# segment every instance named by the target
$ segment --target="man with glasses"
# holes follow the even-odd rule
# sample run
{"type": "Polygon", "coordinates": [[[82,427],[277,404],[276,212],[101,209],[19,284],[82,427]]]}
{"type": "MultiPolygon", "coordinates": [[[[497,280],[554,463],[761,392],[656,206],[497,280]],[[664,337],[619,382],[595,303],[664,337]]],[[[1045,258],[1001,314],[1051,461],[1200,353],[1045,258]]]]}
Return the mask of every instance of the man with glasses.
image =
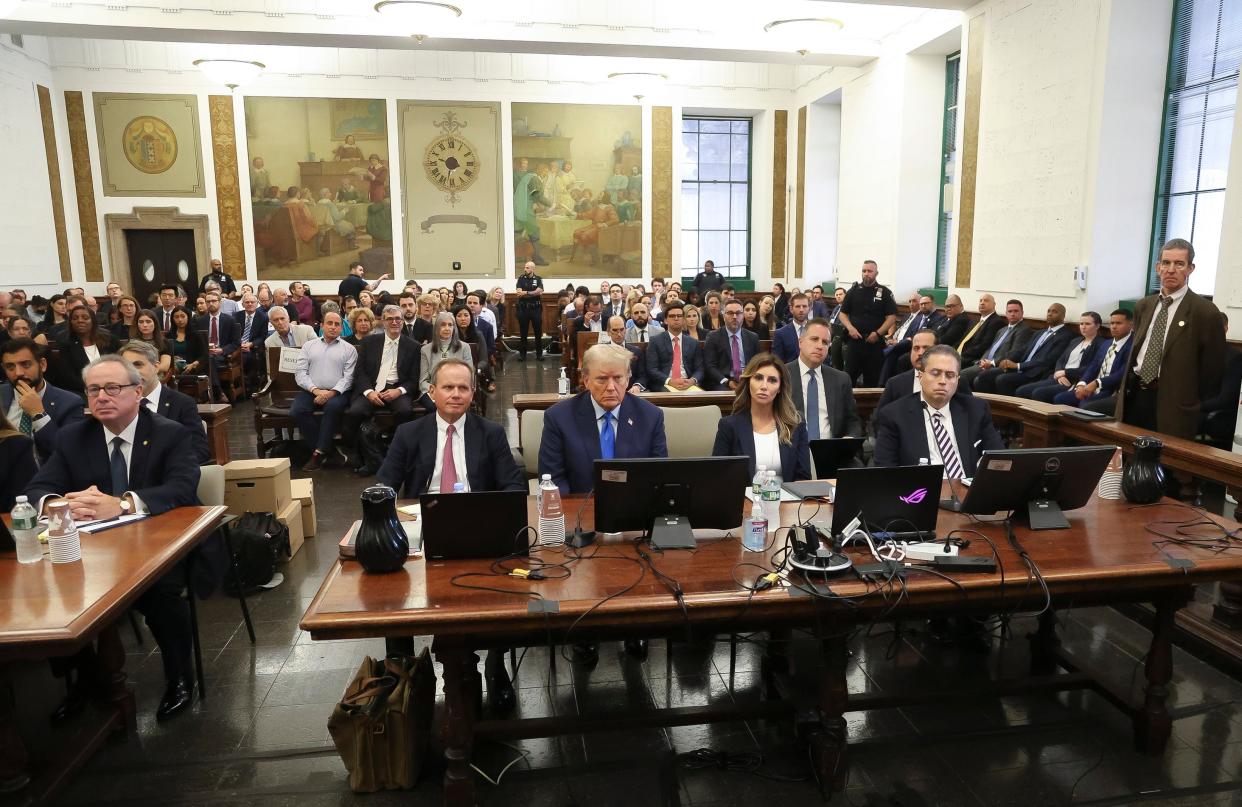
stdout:
{"type": "Polygon", "coordinates": [[[743,369],[759,351],[759,338],[755,333],[742,328],[743,306],[741,301],[734,299],[725,304],[723,311],[724,327],[710,332],[705,342],[705,390],[737,390],[743,369]]]}
{"type": "MultiPolygon", "coordinates": [[[[79,522],[135,514],[157,515],[177,507],[198,504],[199,469],[194,453],[186,450],[185,427],[142,408],[142,378],[134,366],[119,355],[104,355],[89,364],[83,375],[91,418],[74,423],[60,430],[52,456],[37,473],[24,494],[41,510],[48,497],[62,496],[69,501],[74,518],[79,522]]],[[[185,710],[192,702],[191,631],[188,603],[183,596],[185,569],[179,564],[148,588],[133,605],[143,615],[160,649],[167,686],[155,714],[161,722],[185,710]]],[[[90,689],[98,678],[93,650],[89,646],[73,659],[80,672],[78,685],[55,715],[68,717],[91,696],[103,694],[90,689]]]]}
{"type": "MultiPolygon", "coordinates": [[[[360,341],[356,348],[358,356],[354,379],[353,397],[344,415],[344,433],[356,442],[364,423],[380,411],[393,412],[399,424],[413,415],[413,393],[419,392],[420,364],[420,344],[403,334],[403,313],[400,307],[388,304],[382,311],[383,330],[369,335],[360,341]]],[[[378,469],[377,458],[364,458],[355,466],[355,473],[366,476],[374,474],[378,469]]]]}

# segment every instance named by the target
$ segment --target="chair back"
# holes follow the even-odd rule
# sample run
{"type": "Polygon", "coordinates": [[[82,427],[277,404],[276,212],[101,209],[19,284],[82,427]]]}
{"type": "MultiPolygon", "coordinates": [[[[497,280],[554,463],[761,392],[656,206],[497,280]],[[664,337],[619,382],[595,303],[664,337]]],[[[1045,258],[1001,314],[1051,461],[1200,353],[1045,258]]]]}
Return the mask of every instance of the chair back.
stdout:
{"type": "Polygon", "coordinates": [[[269,389],[273,402],[282,401],[291,401],[299,390],[294,373],[280,372],[280,354],[282,347],[268,347],[267,350],[268,369],[271,385],[269,389]]]}
{"type": "Polygon", "coordinates": [[[197,491],[199,502],[203,505],[211,506],[224,504],[225,483],[225,471],[223,466],[216,464],[200,466],[200,479],[197,491]]]}
{"type": "Polygon", "coordinates": [[[532,409],[521,412],[519,430],[519,441],[524,469],[528,476],[538,478],[538,458],[544,421],[545,410],[539,409],[532,409]]]}
{"type": "Polygon", "coordinates": [[[721,418],[721,410],[716,404],[681,408],[660,407],[664,415],[668,454],[670,458],[708,457],[712,455],[718,423],[721,418]]]}

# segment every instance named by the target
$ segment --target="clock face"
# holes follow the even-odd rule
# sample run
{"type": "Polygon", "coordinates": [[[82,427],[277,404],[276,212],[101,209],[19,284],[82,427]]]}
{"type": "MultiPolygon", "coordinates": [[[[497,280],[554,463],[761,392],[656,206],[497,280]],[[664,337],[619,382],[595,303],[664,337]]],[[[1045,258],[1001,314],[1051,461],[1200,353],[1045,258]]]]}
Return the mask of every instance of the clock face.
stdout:
{"type": "Polygon", "coordinates": [[[480,163],[480,158],[472,145],[457,133],[440,135],[430,143],[426,149],[423,164],[425,175],[430,182],[450,195],[450,201],[456,203],[456,194],[469,188],[478,178],[480,163]]]}

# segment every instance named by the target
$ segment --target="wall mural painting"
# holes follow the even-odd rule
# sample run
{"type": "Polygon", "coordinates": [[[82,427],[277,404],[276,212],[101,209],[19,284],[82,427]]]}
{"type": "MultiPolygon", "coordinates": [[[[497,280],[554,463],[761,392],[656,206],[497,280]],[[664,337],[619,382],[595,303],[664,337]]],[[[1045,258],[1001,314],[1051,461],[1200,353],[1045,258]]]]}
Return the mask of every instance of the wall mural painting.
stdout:
{"type": "Polygon", "coordinates": [[[390,158],[385,101],[376,99],[341,99],[246,97],[245,104],[250,200],[252,205],[258,276],[263,280],[340,279],[351,261],[362,260],[370,277],[393,272],[392,215],[390,196],[390,158]]]}
{"type": "Polygon", "coordinates": [[[641,109],[637,106],[620,106],[516,102],[512,105],[514,238],[516,266],[533,259],[543,277],[640,277],[642,269],[642,178],[641,109]]]}

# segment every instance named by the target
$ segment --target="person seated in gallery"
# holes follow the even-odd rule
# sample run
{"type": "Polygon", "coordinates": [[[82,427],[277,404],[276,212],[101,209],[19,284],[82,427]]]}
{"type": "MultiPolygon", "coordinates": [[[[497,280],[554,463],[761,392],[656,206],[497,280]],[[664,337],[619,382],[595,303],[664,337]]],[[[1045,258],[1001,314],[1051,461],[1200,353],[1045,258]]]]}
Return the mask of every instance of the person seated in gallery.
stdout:
{"type": "Polygon", "coordinates": [[[22,433],[33,437],[38,460],[43,464],[50,458],[60,429],[82,419],[85,406],[83,398],[71,391],[54,386],[47,379],[48,366],[44,347],[30,339],[13,338],[0,346],[0,364],[3,368],[7,383],[0,386],[0,405],[11,423],[22,433]]]}
{"type": "Polygon", "coordinates": [[[295,374],[295,381],[300,389],[290,405],[290,417],[296,422],[306,444],[313,452],[303,468],[306,472],[319,470],[328,462],[347,464],[348,458],[340,449],[333,446],[339,418],[346,409],[353,383],[358,358],[357,349],[340,338],[343,324],[339,313],[331,312],[324,316],[323,336],[308,341],[302,346],[303,360],[295,374]]]}
{"type": "Polygon", "coordinates": [[[470,346],[461,340],[456,319],[452,313],[442,310],[436,316],[431,340],[421,347],[420,356],[420,402],[425,409],[434,409],[434,402],[430,396],[430,389],[435,368],[442,360],[455,359],[474,367],[473,356],[470,346]]]}
{"type": "Polygon", "coordinates": [[[862,436],[862,423],[857,411],[851,380],[847,374],[828,365],[827,361],[831,339],[830,327],[826,320],[816,319],[807,321],[798,343],[799,351],[797,358],[785,365],[790,379],[790,393],[796,409],[807,423],[808,435],[810,440],[862,436]]]}
{"type": "Polygon", "coordinates": [[[600,344],[614,344],[625,348],[631,355],[631,380],[629,391],[635,393],[647,391],[645,356],[644,349],[626,341],[626,333],[625,320],[619,315],[614,315],[606,320],[607,328],[600,336],[600,344]]]}
{"type": "Polygon", "coordinates": [[[956,479],[974,476],[979,458],[984,451],[1004,449],[1004,444],[992,421],[987,403],[979,397],[955,395],[960,379],[961,359],[957,351],[947,345],[936,345],[923,354],[919,394],[905,397],[877,411],[875,415],[875,432],[874,465],[881,467],[910,466],[924,460],[933,465],[943,465],[945,478],[956,479]]]}
{"type": "Polygon", "coordinates": [[[744,369],[759,352],[759,337],[742,327],[742,303],[735,299],[725,305],[721,327],[710,332],[703,344],[705,353],[705,390],[739,390],[744,369]]]}
{"type": "Polygon", "coordinates": [[[660,325],[649,318],[649,308],[647,304],[640,301],[633,304],[630,308],[630,318],[627,322],[625,342],[632,344],[640,344],[650,342],[652,338],[665,330],[660,325]]]}
{"type": "Polygon", "coordinates": [[[259,308],[257,295],[246,291],[242,295],[240,310],[233,314],[239,336],[244,373],[247,379],[257,379],[260,369],[264,366],[265,354],[263,347],[268,331],[268,315],[259,308]]]}
{"type": "Polygon", "coordinates": [[[494,376],[488,360],[487,346],[481,330],[475,326],[474,319],[466,305],[457,305],[452,311],[460,341],[470,348],[473,357],[478,358],[473,363],[480,376],[480,381],[489,393],[495,391],[495,385],[494,376]]]}
{"type": "Polygon", "coordinates": [[[171,315],[172,328],[166,336],[167,343],[173,355],[173,367],[176,374],[205,374],[208,357],[206,338],[194,329],[192,317],[188,309],[183,306],[176,306],[171,315]]]}
{"type": "Polygon", "coordinates": [[[152,345],[157,355],[157,371],[160,378],[166,380],[173,375],[173,352],[164,332],[159,326],[159,314],[149,309],[144,309],[139,313],[136,324],[137,334],[133,341],[141,341],[152,345]]]}
{"type": "Polygon", "coordinates": [[[1107,349],[1107,345],[1110,341],[1102,332],[1102,319],[1099,313],[1087,310],[1079,318],[1079,335],[1070,341],[1057,359],[1050,377],[1028,383],[1018,387],[1014,394],[1018,397],[1051,403],[1056,394],[1071,388],[1081,379],[1083,373],[1090,364],[1107,349]]]}
{"type": "MultiPolygon", "coordinates": [[[[402,334],[402,312],[398,306],[386,306],[382,313],[383,330],[370,335],[357,346],[358,359],[356,367],[351,401],[344,415],[344,433],[355,440],[364,422],[374,417],[377,412],[392,412],[399,424],[412,417],[415,400],[421,395],[419,388],[420,368],[420,344],[402,334]]],[[[369,476],[378,469],[359,462],[355,470],[359,475],[369,476]]]]}
{"type": "MultiPolygon", "coordinates": [[[[180,506],[198,505],[197,490],[200,472],[194,453],[186,450],[186,427],[155,414],[142,407],[142,376],[121,356],[106,355],[93,360],[84,373],[83,383],[92,418],[80,420],[60,430],[52,457],[42,465],[24,493],[40,511],[49,497],[62,496],[69,501],[75,521],[115,518],[128,513],[160,514],[180,506]]],[[[192,702],[193,684],[191,660],[192,636],[188,601],[182,596],[187,575],[180,562],[136,599],[133,607],[143,614],[159,648],[166,686],[155,715],[162,722],[186,710],[192,702]]],[[[100,694],[91,685],[99,677],[93,649],[89,645],[68,663],[80,673],[68,696],[54,714],[54,718],[67,718],[80,711],[91,697],[100,694]]]]}
{"type": "Polygon", "coordinates": [[[1053,303],[1046,310],[1047,327],[1041,331],[1032,333],[1024,348],[999,361],[992,369],[982,371],[976,378],[972,386],[975,391],[1014,395],[1019,387],[1027,383],[1050,378],[1058,358],[1073,338],[1073,334],[1064,324],[1066,309],[1061,303],[1053,303]]]}
{"type": "Polygon", "coordinates": [[[193,328],[205,336],[207,343],[207,351],[215,365],[217,384],[219,384],[219,373],[226,365],[230,357],[240,350],[241,340],[241,333],[236,321],[232,316],[223,312],[221,308],[221,297],[218,291],[210,290],[202,296],[206,303],[207,313],[195,318],[193,328]]]}
{"type": "Polygon", "coordinates": [[[1131,311],[1118,308],[1111,313],[1109,328],[1112,338],[1103,352],[1083,373],[1078,382],[1071,388],[1058,393],[1053,398],[1054,403],[1113,413],[1111,403],[1125,376],[1129,357],[1133,346],[1132,331],[1133,320],[1131,311]]]}
{"type": "Polygon", "coordinates": [[[80,395],[84,391],[82,375],[84,369],[93,361],[101,356],[115,352],[115,341],[111,333],[99,325],[95,312],[85,305],[77,305],[69,314],[68,329],[64,337],[56,342],[58,354],[50,370],[52,377],[58,380],[61,387],[80,395]]]}
{"type": "MultiPolygon", "coordinates": [[[[1221,386],[1217,394],[1201,401],[1201,422],[1199,432],[1216,444],[1229,444],[1235,432],[1236,420],[1239,408],[1239,398],[1242,393],[1242,351],[1234,346],[1227,346],[1223,359],[1224,367],[1221,386]]],[[[1229,326],[1229,318],[1223,311],[1219,314],[1227,337],[1229,326]]]]}
{"type": "Polygon", "coordinates": [[[646,371],[649,387],[653,392],[700,392],[706,373],[703,363],[702,345],[684,330],[686,322],[684,303],[675,302],[665,305],[665,331],[652,337],[646,352],[646,371]]]}
{"type": "Polygon", "coordinates": [[[289,312],[285,307],[274,305],[268,312],[268,321],[272,328],[272,332],[268,336],[264,343],[266,347],[301,347],[307,342],[317,337],[313,328],[298,322],[291,322],[289,312]]]}
{"type": "Polygon", "coordinates": [[[119,354],[137,370],[142,379],[142,406],[147,410],[183,425],[189,431],[189,446],[197,462],[201,465],[212,461],[203,420],[198,411],[197,402],[189,396],[161,383],[159,375],[158,353],[152,344],[139,340],[132,340],[121,345],[119,354]]]}
{"type": "Polygon", "coordinates": [[[346,325],[351,334],[344,337],[346,341],[357,347],[362,340],[376,331],[377,325],[377,319],[374,313],[367,307],[357,306],[346,315],[346,325]]]}
{"type": "Polygon", "coordinates": [[[579,248],[590,254],[590,264],[594,265],[598,259],[599,231],[619,223],[619,218],[608,191],[602,191],[591,210],[578,214],[578,218],[591,223],[574,231],[573,236],[574,243],[569,262],[576,262],[579,248]]]}
{"type": "Polygon", "coordinates": [[[751,359],[740,374],[731,414],[719,420],[712,456],[747,456],[749,460],[749,475],[754,477],[758,466],[777,471],[785,482],[811,479],[811,467],[807,429],[793,402],[789,389],[789,377],[779,359],[770,353],[762,353],[751,359]]]}
{"type": "MultiPolygon", "coordinates": [[[[878,409],[907,396],[919,393],[922,387],[918,376],[922,368],[921,361],[922,355],[929,349],[937,344],[936,332],[932,329],[921,329],[912,336],[909,355],[914,367],[889,378],[885,385],[877,406],[878,409]]],[[[973,394],[968,386],[959,383],[955,394],[968,396],[973,394]]]]}

